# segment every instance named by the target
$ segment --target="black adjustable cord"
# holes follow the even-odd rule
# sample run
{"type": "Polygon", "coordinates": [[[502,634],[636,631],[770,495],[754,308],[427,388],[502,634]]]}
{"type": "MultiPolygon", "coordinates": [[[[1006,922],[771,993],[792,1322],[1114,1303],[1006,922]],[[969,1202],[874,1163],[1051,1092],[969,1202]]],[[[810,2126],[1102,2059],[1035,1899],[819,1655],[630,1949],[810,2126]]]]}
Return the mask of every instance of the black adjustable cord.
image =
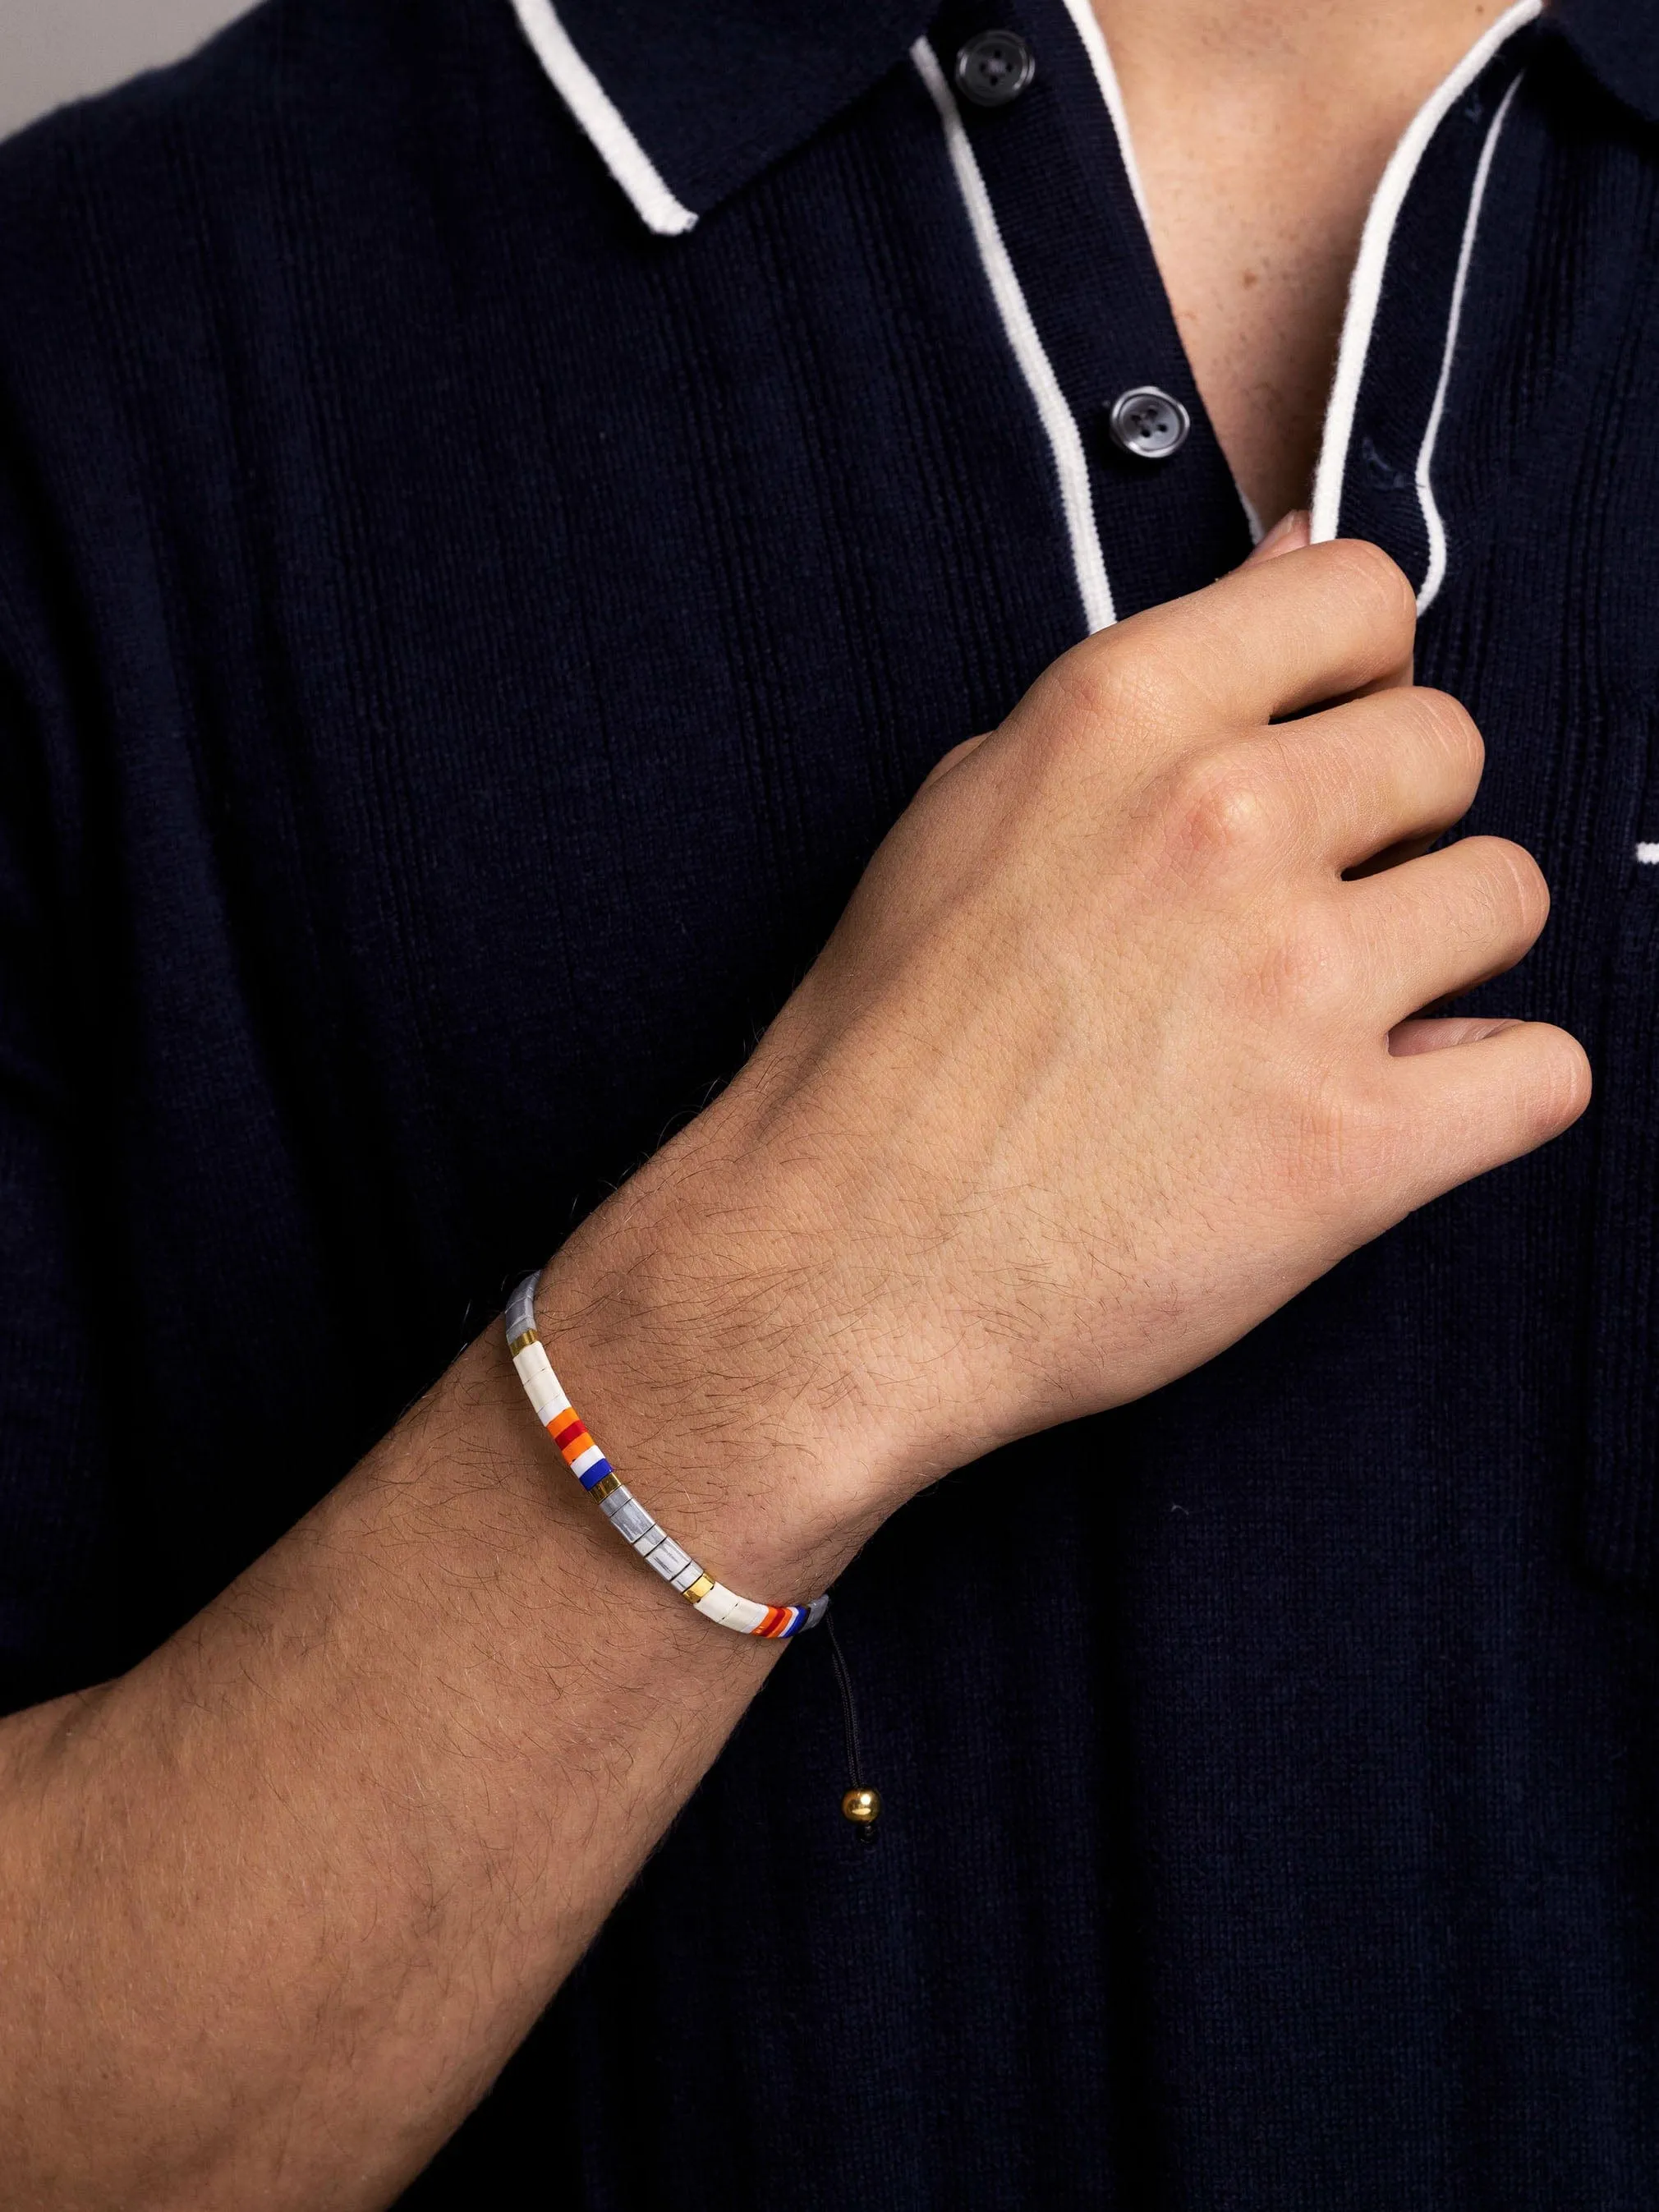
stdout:
{"type": "Polygon", "coordinates": [[[824,1621],[841,1701],[849,1784],[841,1801],[842,1814],[857,1828],[862,1840],[867,1844],[874,1840],[874,1828],[882,1808],[878,1793],[863,1781],[864,1769],[854,1696],[850,1673],[837,1633],[833,1607],[824,1621]]]}

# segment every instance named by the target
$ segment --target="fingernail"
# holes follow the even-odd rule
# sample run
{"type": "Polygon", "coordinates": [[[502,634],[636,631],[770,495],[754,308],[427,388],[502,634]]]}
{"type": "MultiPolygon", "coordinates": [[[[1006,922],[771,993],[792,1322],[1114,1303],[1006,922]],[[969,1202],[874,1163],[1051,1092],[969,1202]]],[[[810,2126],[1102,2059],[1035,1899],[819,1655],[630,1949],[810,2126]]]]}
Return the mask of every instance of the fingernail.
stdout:
{"type": "Polygon", "coordinates": [[[1267,532],[1255,550],[1257,556],[1293,549],[1308,542],[1310,522],[1309,510],[1296,508],[1286,513],[1267,532]]]}

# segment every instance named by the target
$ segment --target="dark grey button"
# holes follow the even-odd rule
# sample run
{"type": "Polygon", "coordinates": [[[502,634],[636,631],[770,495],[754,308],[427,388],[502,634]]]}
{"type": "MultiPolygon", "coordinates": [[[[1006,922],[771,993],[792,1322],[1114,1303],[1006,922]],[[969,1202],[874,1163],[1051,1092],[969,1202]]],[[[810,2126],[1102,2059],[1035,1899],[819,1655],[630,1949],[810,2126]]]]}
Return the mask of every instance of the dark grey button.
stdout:
{"type": "Polygon", "coordinates": [[[977,105],[990,107],[1004,106],[1017,99],[1031,82],[1036,71],[1035,58],[1026,40],[1012,32],[996,30],[977,35],[963,45],[955,59],[954,74],[957,88],[966,99],[977,105]]]}
{"type": "Polygon", "coordinates": [[[1179,401],[1157,387],[1145,386],[1129,388],[1117,398],[1109,413],[1109,429],[1114,441],[1122,450],[1143,460],[1161,460],[1172,456],[1184,444],[1191,428],[1188,412],[1179,401]]]}

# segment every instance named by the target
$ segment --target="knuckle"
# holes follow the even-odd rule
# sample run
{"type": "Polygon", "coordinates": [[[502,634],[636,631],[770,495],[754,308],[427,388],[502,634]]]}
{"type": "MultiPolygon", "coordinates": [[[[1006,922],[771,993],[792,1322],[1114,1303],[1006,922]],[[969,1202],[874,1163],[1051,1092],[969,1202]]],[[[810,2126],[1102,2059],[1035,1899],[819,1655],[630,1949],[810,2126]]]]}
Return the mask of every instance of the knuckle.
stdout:
{"type": "Polygon", "coordinates": [[[1395,694],[1403,709],[1413,715],[1425,738],[1439,746],[1464,776],[1472,793],[1485,768],[1485,740],[1471,713],[1450,694],[1427,687],[1416,687],[1395,694]]]}
{"type": "Polygon", "coordinates": [[[1415,592],[1405,574],[1388,554],[1369,540],[1337,538],[1324,549],[1327,565],[1334,580],[1358,601],[1364,611],[1373,617],[1390,635],[1397,635],[1401,657],[1409,647],[1417,625],[1415,592]]]}
{"type": "Polygon", "coordinates": [[[1542,931],[1550,911],[1551,896],[1547,883],[1536,860],[1524,848],[1507,840],[1494,838],[1480,841],[1486,848],[1484,857],[1504,915],[1529,941],[1542,931]]]}
{"type": "Polygon", "coordinates": [[[1261,971],[1262,994],[1276,1013],[1295,1012],[1320,1024],[1350,997],[1352,987],[1348,952],[1340,933],[1330,927],[1328,916],[1318,908],[1304,905],[1280,918],[1273,930],[1261,971]]]}
{"type": "Polygon", "coordinates": [[[1268,789],[1259,763],[1247,761],[1237,749],[1218,749],[1188,756],[1170,772],[1168,802],[1174,842],[1181,852],[1197,860],[1231,858],[1256,850],[1269,838],[1273,825],[1268,789]]]}
{"type": "Polygon", "coordinates": [[[1537,862],[1523,848],[1498,836],[1477,836],[1459,839],[1446,849],[1451,872],[1445,879],[1446,913],[1472,943],[1491,947],[1494,942],[1513,950],[1530,944],[1542,930],[1548,915],[1551,895],[1537,862]]]}
{"type": "Polygon", "coordinates": [[[1338,914],[1328,902],[1317,898],[1285,899],[1273,896],[1245,907],[1231,934],[1233,977],[1253,1003],[1255,1014],[1307,1043],[1330,1036],[1342,1028],[1344,1009],[1351,1005],[1357,981],[1353,950],[1338,914]]]}
{"type": "Polygon", "coordinates": [[[1589,1060],[1582,1045],[1565,1030],[1541,1025],[1534,1034],[1534,1067],[1528,1094],[1526,1119],[1534,1141],[1541,1142],[1567,1128],[1583,1114],[1589,1102],[1593,1081],[1589,1060]]]}
{"type": "Polygon", "coordinates": [[[1103,726],[1115,730],[1163,720],[1169,709],[1168,690],[1160,656],[1139,648],[1133,639],[1109,630],[1083,640],[1052,664],[1046,676],[1061,703],[1059,736],[1092,732],[1103,726]]]}

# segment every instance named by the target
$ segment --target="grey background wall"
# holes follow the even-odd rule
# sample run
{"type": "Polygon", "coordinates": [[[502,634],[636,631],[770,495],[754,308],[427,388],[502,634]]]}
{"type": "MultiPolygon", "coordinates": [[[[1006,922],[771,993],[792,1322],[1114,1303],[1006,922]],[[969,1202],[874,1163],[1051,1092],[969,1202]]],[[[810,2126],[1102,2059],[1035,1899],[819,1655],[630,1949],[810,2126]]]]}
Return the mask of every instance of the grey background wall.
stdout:
{"type": "Polygon", "coordinates": [[[250,4],[248,0],[0,0],[0,137],[8,134],[54,105],[119,82],[137,70],[182,55],[250,4]]]}

